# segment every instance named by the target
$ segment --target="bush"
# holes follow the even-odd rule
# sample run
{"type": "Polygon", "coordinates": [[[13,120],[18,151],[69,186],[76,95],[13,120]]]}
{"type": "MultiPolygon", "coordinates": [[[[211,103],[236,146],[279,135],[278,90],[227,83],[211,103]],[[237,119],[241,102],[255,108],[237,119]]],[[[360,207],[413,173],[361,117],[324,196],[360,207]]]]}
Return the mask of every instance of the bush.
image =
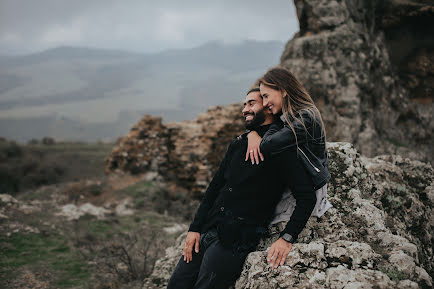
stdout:
{"type": "Polygon", "coordinates": [[[55,138],[49,137],[44,137],[41,142],[43,143],[41,144],[48,145],[54,145],[56,143],[54,139],[55,138]]]}
{"type": "Polygon", "coordinates": [[[7,159],[21,157],[23,153],[22,149],[17,143],[13,142],[4,141],[0,141],[0,161],[6,161],[7,159]]]}

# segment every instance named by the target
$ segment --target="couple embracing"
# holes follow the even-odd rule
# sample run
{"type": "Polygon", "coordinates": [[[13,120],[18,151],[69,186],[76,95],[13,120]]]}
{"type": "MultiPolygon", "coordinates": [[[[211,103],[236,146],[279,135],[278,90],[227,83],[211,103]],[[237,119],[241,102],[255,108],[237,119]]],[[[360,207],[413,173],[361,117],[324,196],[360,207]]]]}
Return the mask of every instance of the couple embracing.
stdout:
{"type": "Polygon", "coordinates": [[[282,67],[276,67],[269,70],[247,94],[242,112],[246,126],[246,132],[231,142],[217,172],[208,187],[188,231],[182,255],[169,281],[167,289],[208,288],[227,288],[232,285],[240,275],[247,255],[255,249],[261,238],[265,236],[269,224],[278,221],[288,221],[278,240],[271,245],[266,261],[274,268],[284,264],[293,244],[312,214],[319,216],[330,207],[325,195],[325,187],[330,178],[328,163],[324,125],[320,113],[309,94],[291,72],[282,67]],[[291,191],[292,198],[284,198],[287,190],[291,191]],[[287,209],[282,210],[282,201],[284,209],[292,206],[289,215],[287,209]],[[282,217],[286,213],[288,218],[282,217]]]}

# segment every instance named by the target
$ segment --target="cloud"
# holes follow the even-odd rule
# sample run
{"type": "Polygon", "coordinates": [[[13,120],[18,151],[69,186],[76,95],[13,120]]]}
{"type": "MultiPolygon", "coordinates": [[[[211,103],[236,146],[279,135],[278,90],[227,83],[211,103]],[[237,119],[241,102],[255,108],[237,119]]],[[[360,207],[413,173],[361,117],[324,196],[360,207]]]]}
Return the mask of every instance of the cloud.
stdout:
{"type": "Polygon", "coordinates": [[[62,45],[71,45],[110,48],[147,52],[173,48],[193,47],[211,40],[238,41],[246,39],[269,40],[288,40],[298,29],[298,22],[295,15],[294,6],[290,1],[284,0],[267,1],[250,0],[230,1],[226,0],[220,1],[178,0],[154,1],[132,0],[127,1],[113,0],[41,0],[35,1],[13,0],[0,0],[0,53],[20,53],[40,50],[62,45]]]}

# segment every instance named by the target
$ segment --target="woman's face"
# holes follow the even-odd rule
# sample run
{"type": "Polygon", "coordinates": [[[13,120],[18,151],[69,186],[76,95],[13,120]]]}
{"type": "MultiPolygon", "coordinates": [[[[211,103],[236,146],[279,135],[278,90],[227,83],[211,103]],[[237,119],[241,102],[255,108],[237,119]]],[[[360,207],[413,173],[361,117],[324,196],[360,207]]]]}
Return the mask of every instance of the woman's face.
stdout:
{"type": "Polygon", "coordinates": [[[272,113],[275,114],[281,113],[282,107],[283,96],[280,90],[277,90],[270,87],[262,83],[260,85],[260,92],[262,96],[263,100],[263,106],[271,110],[272,113]]]}

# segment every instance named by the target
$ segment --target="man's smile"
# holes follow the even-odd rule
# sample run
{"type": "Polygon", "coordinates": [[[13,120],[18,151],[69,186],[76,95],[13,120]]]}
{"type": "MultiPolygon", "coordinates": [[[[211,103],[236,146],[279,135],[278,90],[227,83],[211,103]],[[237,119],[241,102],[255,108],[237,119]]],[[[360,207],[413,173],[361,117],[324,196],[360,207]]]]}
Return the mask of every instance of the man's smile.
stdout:
{"type": "Polygon", "coordinates": [[[248,112],[247,111],[244,115],[246,121],[249,121],[254,119],[254,113],[248,112]]]}

